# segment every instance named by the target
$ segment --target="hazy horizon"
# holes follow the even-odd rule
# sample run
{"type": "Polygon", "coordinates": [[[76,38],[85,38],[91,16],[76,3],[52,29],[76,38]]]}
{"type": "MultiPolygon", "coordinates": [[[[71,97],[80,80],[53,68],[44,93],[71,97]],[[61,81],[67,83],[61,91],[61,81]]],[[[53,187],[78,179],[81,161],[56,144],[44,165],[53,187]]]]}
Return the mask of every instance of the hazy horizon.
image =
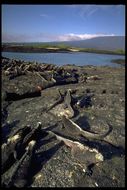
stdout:
{"type": "MultiPolygon", "coordinates": [[[[21,42],[1,42],[4,43],[54,43],[59,42],[60,43],[69,42],[69,41],[51,41],[39,42],[35,41],[27,42],[28,41],[24,42],[23,41],[21,42]]],[[[105,37],[105,36],[100,36],[98,37],[91,38],[93,39],[103,37],[105,37]]],[[[122,36],[112,36],[111,37],[126,37],[124,36],[120,35],[122,36]]],[[[83,40],[73,40],[74,41],[84,41],[84,38],[83,40]]],[[[89,40],[90,39],[85,39],[85,40],[89,40]]],[[[107,37],[110,37],[110,36],[106,36],[107,37]]],[[[72,40],[71,40],[70,40],[71,43],[72,40]]]]}
{"type": "Polygon", "coordinates": [[[10,42],[14,43],[15,42],[19,43],[38,42],[45,42],[70,41],[90,39],[97,37],[110,36],[125,36],[125,6],[123,5],[80,5],[76,5],[71,5],[2,5],[2,42],[8,43],[10,42]]]}

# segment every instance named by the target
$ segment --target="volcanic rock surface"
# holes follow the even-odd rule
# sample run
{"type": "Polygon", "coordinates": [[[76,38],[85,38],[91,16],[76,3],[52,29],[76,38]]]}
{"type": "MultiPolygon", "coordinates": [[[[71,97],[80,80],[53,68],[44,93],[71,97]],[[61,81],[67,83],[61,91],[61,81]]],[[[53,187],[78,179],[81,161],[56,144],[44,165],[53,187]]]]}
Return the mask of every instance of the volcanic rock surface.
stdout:
{"type": "Polygon", "coordinates": [[[29,63],[18,60],[14,60],[2,58],[2,146],[2,150],[9,150],[9,156],[7,161],[7,155],[3,156],[2,185],[4,187],[77,187],[125,187],[125,67],[117,68],[98,66],[83,66],[67,65],[60,67],[50,64],[29,63]],[[109,130],[106,136],[100,139],[88,138],[71,128],[59,113],[62,109],[63,113],[69,108],[71,111],[70,118],[66,114],[66,117],[83,130],[95,134],[104,134],[109,130]]]}

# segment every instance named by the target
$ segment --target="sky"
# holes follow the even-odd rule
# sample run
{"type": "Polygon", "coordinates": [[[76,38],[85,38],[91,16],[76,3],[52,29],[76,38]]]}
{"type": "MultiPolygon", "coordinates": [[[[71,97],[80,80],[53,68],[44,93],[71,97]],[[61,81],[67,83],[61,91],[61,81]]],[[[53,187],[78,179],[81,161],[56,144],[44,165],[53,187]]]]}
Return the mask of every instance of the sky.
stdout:
{"type": "Polygon", "coordinates": [[[105,36],[125,36],[125,5],[91,5],[87,4],[77,5],[71,4],[73,5],[9,5],[5,4],[7,5],[2,5],[2,42],[40,42],[61,41],[80,40],[89,39],[94,37],[105,36]]]}

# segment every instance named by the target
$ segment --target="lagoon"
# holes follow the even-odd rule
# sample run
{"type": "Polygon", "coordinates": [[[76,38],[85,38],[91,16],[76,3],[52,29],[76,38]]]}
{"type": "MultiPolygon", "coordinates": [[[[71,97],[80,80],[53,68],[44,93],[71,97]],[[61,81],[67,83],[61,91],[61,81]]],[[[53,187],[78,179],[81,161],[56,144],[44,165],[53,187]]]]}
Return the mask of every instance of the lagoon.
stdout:
{"type": "Polygon", "coordinates": [[[65,65],[68,64],[74,64],[80,66],[90,65],[97,66],[106,66],[117,67],[121,67],[121,65],[120,64],[116,64],[111,62],[112,59],[125,59],[125,56],[121,55],[115,55],[101,54],[91,53],[81,52],[63,53],[28,53],[10,52],[2,52],[2,56],[5,57],[14,59],[18,59],[26,61],[35,61],[39,63],[48,63],[55,64],[59,66],[65,65]]]}

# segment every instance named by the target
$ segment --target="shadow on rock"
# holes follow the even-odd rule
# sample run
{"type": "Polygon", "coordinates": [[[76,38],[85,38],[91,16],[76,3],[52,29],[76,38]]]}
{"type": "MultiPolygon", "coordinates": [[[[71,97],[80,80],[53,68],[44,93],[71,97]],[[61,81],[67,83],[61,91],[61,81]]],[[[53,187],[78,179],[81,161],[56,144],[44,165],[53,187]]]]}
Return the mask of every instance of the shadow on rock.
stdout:
{"type": "Polygon", "coordinates": [[[88,120],[86,116],[83,116],[81,117],[76,120],[76,124],[78,124],[82,129],[86,130],[90,130],[90,126],[88,120]]]}
{"type": "Polygon", "coordinates": [[[28,92],[21,95],[20,94],[12,93],[7,92],[6,99],[4,100],[9,101],[14,101],[23,99],[28,98],[36,97],[41,96],[41,91],[36,91],[36,90],[32,92],[28,92]]]}
{"type": "Polygon", "coordinates": [[[6,120],[8,116],[8,112],[6,108],[3,108],[2,113],[2,122],[3,124],[6,120]]]}
{"type": "Polygon", "coordinates": [[[9,124],[7,123],[6,122],[2,128],[2,143],[5,143],[7,141],[7,137],[8,137],[13,127],[16,128],[16,125],[21,121],[19,120],[14,120],[13,122],[9,124]]]}
{"type": "Polygon", "coordinates": [[[56,124],[54,125],[52,125],[48,127],[45,129],[42,128],[42,132],[43,130],[46,131],[51,131],[59,125],[56,124]]]}
{"type": "Polygon", "coordinates": [[[91,94],[93,95],[84,95],[80,98],[79,99],[77,102],[77,105],[82,108],[84,107],[87,108],[92,106],[92,102],[91,98],[95,95],[91,94]]]}
{"type": "MultiPolygon", "coordinates": [[[[8,106],[13,102],[6,102],[3,104],[2,113],[2,118],[1,119],[3,120],[1,120],[3,124],[5,122],[8,116],[8,111],[7,110],[8,106]]],[[[3,102],[6,98],[6,95],[5,95],[4,100],[2,100],[3,102]]],[[[7,93],[3,93],[5,94],[7,93]]]]}
{"type": "Polygon", "coordinates": [[[117,146],[110,144],[107,142],[102,140],[101,142],[93,141],[85,141],[85,145],[87,145],[92,148],[96,148],[99,152],[103,154],[105,160],[110,159],[115,156],[120,157],[123,155],[125,155],[125,151],[123,147],[121,146],[117,146]]]}
{"type": "MultiPolygon", "coordinates": [[[[30,172],[29,179],[28,187],[29,186],[30,186],[32,182],[33,179],[32,179],[34,175],[38,173],[47,162],[47,161],[51,159],[55,153],[59,150],[59,148],[63,146],[63,142],[61,142],[57,144],[51,148],[45,151],[43,151],[37,154],[36,159],[33,161],[32,166],[33,166],[30,172]]],[[[49,143],[49,140],[46,141],[49,143]]],[[[52,137],[50,140],[51,142],[52,137]]],[[[46,142],[45,140],[44,145],[46,142]]]]}
{"type": "Polygon", "coordinates": [[[48,143],[53,142],[51,141],[55,139],[55,137],[51,137],[51,138],[43,140],[38,144],[41,146],[46,145],[48,143]]]}

